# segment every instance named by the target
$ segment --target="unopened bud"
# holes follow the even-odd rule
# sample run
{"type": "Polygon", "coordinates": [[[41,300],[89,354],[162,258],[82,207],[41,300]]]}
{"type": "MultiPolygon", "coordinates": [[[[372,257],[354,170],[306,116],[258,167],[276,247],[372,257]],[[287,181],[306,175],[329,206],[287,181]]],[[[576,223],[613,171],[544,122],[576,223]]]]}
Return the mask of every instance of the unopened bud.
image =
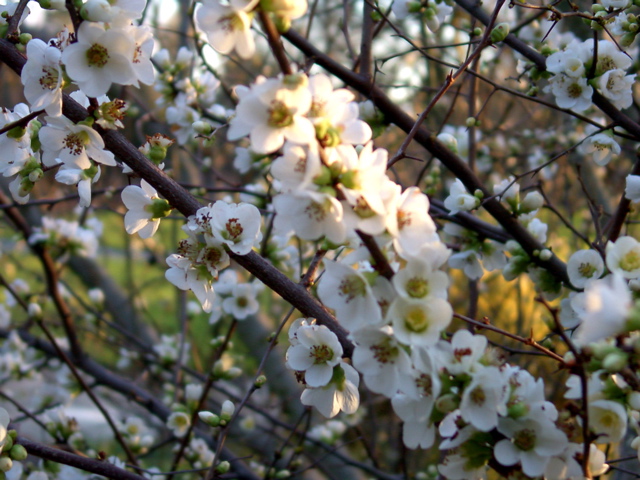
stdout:
{"type": "Polygon", "coordinates": [[[553,255],[551,251],[548,249],[542,249],[544,250],[540,251],[539,256],[540,260],[545,261],[547,261],[551,259],[553,255]]]}
{"type": "Polygon", "coordinates": [[[506,38],[509,33],[509,23],[500,23],[491,31],[490,38],[493,43],[498,43],[502,41],[506,38]]]}
{"type": "Polygon", "coordinates": [[[521,213],[529,213],[539,209],[544,205],[544,198],[541,193],[537,191],[533,191],[528,193],[522,201],[520,207],[521,213]]]}
{"type": "Polygon", "coordinates": [[[222,405],[220,416],[221,419],[228,422],[231,418],[233,415],[235,411],[235,405],[229,400],[225,400],[222,405]]]}
{"type": "Polygon", "coordinates": [[[9,454],[12,459],[13,460],[18,461],[22,461],[26,459],[28,455],[28,454],[24,446],[17,444],[13,445],[9,452],[9,454]]]}
{"type": "Polygon", "coordinates": [[[618,372],[627,366],[628,362],[628,354],[621,351],[616,351],[618,352],[611,353],[606,356],[602,362],[602,365],[604,369],[611,373],[618,372]]]}
{"type": "Polygon", "coordinates": [[[221,461],[215,468],[216,473],[220,474],[224,474],[228,472],[230,469],[230,463],[227,461],[221,461]]]}
{"type": "Polygon", "coordinates": [[[257,388],[261,388],[267,381],[267,379],[265,375],[261,375],[255,380],[254,384],[257,388]]]}
{"type": "Polygon", "coordinates": [[[0,471],[3,472],[7,472],[12,469],[13,463],[12,459],[8,456],[0,456],[0,471]]]}
{"type": "Polygon", "coordinates": [[[212,427],[217,427],[220,423],[220,417],[217,415],[209,411],[202,411],[198,413],[198,416],[202,422],[212,427]]]}

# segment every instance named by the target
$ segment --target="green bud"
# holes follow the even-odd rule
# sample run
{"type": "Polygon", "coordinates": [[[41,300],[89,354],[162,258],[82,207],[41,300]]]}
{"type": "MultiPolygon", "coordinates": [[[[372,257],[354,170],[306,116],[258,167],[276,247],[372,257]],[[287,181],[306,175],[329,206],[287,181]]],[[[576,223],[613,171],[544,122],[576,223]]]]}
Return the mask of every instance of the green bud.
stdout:
{"type": "Polygon", "coordinates": [[[220,422],[220,417],[217,415],[211,412],[206,411],[202,411],[197,414],[202,422],[212,427],[216,427],[219,426],[220,422]]]}
{"type": "Polygon", "coordinates": [[[468,117],[465,121],[465,125],[469,128],[474,127],[476,124],[476,118],[474,117],[468,117]]]}
{"type": "Polygon", "coordinates": [[[279,479],[285,479],[290,477],[291,476],[291,472],[288,470],[284,469],[279,471],[275,474],[274,478],[279,479]]]}
{"type": "Polygon", "coordinates": [[[410,14],[411,13],[415,13],[419,12],[422,8],[422,4],[421,2],[417,2],[413,1],[415,2],[410,2],[407,4],[407,8],[410,14]]]}
{"type": "Polygon", "coordinates": [[[7,472],[12,469],[13,463],[12,459],[8,456],[0,456],[0,471],[5,472],[7,472]]]}
{"type": "Polygon", "coordinates": [[[375,10],[371,12],[371,19],[375,22],[380,22],[383,18],[380,12],[376,10],[375,10]]]}
{"type": "Polygon", "coordinates": [[[267,382],[267,378],[265,375],[262,375],[258,376],[254,383],[254,385],[257,387],[255,388],[260,388],[267,382]]]}
{"type": "Polygon", "coordinates": [[[19,35],[19,40],[20,44],[25,45],[32,39],[32,35],[28,33],[23,33],[19,35]]]}
{"type": "Polygon", "coordinates": [[[277,29],[279,33],[283,34],[287,32],[291,27],[291,19],[287,17],[277,17],[274,22],[277,29]]]}
{"type": "Polygon", "coordinates": [[[26,459],[28,455],[28,454],[24,446],[17,444],[12,446],[9,453],[11,458],[16,461],[22,461],[26,459]]]}
{"type": "Polygon", "coordinates": [[[349,189],[353,189],[358,186],[359,174],[357,171],[347,171],[340,175],[339,179],[343,186],[349,189]]]}
{"type": "Polygon", "coordinates": [[[472,36],[481,36],[483,32],[482,28],[478,27],[477,27],[471,32],[472,36]]]}
{"type": "Polygon", "coordinates": [[[213,128],[210,123],[201,120],[193,123],[192,126],[195,132],[201,135],[209,135],[213,132],[213,128]]]}
{"type": "Polygon", "coordinates": [[[7,137],[17,140],[21,139],[26,133],[26,128],[22,126],[16,126],[7,132],[7,137]]]}
{"type": "MultiPolygon", "coordinates": [[[[621,46],[625,47],[629,47],[635,40],[637,33],[635,32],[633,33],[626,33],[621,37],[620,42],[621,46]]],[[[636,25],[637,28],[637,24],[633,24],[636,25]]]]}
{"type": "Polygon", "coordinates": [[[228,472],[230,469],[230,463],[227,461],[221,461],[215,468],[216,473],[220,474],[224,474],[228,472]]]}
{"type": "Polygon", "coordinates": [[[157,165],[163,161],[166,157],[167,152],[167,148],[159,145],[154,145],[150,147],[149,152],[147,156],[151,161],[157,165]]]}
{"type": "Polygon", "coordinates": [[[539,91],[538,87],[533,86],[535,87],[531,87],[526,93],[527,96],[532,97],[536,97],[539,91]]]}
{"type": "Polygon", "coordinates": [[[158,198],[154,198],[151,204],[147,205],[144,209],[152,214],[152,220],[163,218],[169,215],[172,210],[171,206],[167,200],[158,198]]]}
{"type": "Polygon", "coordinates": [[[544,45],[541,49],[541,54],[545,56],[549,56],[556,52],[556,49],[554,49],[547,45],[544,45]]]}
{"type": "Polygon", "coordinates": [[[620,371],[627,366],[629,358],[628,353],[620,351],[608,354],[603,360],[602,363],[602,367],[606,370],[611,373],[615,373],[620,371]]]}
{"type": "Polygon", "coordinates": [[[509,24],[505,22],[499,24],[491,31],[490,38],[493,43],[498,43],[502,41],[506,38],[509,33],[509,24]]]}
{"type": "Polygon", "coordinates": [[[75,8],[79,9],[82,8],[83,4],[83,0],[73,0],[73,4],[75,8]]]}
{"type": "Polygon", "coordinates": [[[324,165],[320,166],[320,173],[313,178],[313,182],[315,185],[322,186],[329,185],[331,182],[331,172],[329,168],[324,165]]]}
{"type": "Polygon", "coordinates": [[[11,449],[14,445],[14,439],[9,436],[7,436],[5,442],[5,443],[2,448],[5,451],[10,451],[11,449]]]}
{"type": "Polygon", "coordinates": [[[458,407],[459,402],[455,395],[450,393],[441,396],[436,400],[435,407],[437,410],[443,413],[448,413],[454,410],[458,407]]]}
{"type": "Polygon", "coordinates": [[[44,9],[51,9],[51,1],[49,0],[38,0],[39,5],[44,9]]]}
{"type": "Polygon", "coordinates": [[[508,407],[508,416],[513,419],[518,419],[529,413],[529,408],[525,402],[518,402],[508,407]]]}
{"type": "Polygon", "coordinates": [[[595,14],[599,12],[603,12],[606,10],[604,6],[600,4],[593,4],[592,6],[592,10],[593,14],[595,14]]]}
{"type": "Polygon", "coordinates": [[[30,172],[28,176],[29,180],[33,183],[34,183],[41,179],[44,175],[44,173],[42,169],[38,168],[30,172]]]}

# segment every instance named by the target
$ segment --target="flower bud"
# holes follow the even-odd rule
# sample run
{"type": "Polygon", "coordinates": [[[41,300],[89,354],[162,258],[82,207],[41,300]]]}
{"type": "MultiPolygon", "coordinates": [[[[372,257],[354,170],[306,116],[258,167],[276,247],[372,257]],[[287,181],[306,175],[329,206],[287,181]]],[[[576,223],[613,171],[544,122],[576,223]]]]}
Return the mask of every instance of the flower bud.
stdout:
{"type": "Polygon", "coordinates": [[[230,463],[227,461],[221,461],[215,468],[216,473],[220,474],[224,474],[228,472],[230,469],[230,463]]]}
{"type": "Polygon", "coordinates": [[[617,351],[609,354],[605,357],[602,363],[603,368],[609,372],[613,373],[618,372],[627,366],[629,357],[626,353],[621,351],[617,351]]]}
{"type": "Polygon", "coordinates": [[[498,43],[502,41],[506,38],[509,33],[509,24],[505,22],[499,24],[492,30],[490,34],[490,38],[493,43],[498,43]]]}
{"type": "Polygon", "coordinates": [[[267,379],[265,375],[261,375],[255,380],[254,384],[256,387],[257,388],[261,388],[267,381],[267,379]]]}
{"type": "Polygon", "coordinates": [[[469,128],[473,127],[476,125],[476,121],[475,117],[468,117],[465,122],[465,125],[469,128]]]}
{"type": "Polygon", "coordinates": [[[209,135],[213,132],[213,128],[210,123],[200,120],[193,123],[192,126],[195,132],[201,135],[209,135]]]}
{"type": "Polygon", "coordinates": [[[38,319],[42,317],[42,309],[40,305],[36,303],[32,302],[28,304],[28,313],[30,318],[38,319]]]}
{"type": "Polygon", "coordinates": [[[13,445],[9,452],[9,454],[12,460],[18,461],[22,461],[26,459],[28,455],[28,454],[24,446],[18,444],[14,445],[13,445]]]}
{"type": "Polygon", "coordinates": [[[551,251],[550,250],[545,248],[546,249],[541,250],[539,256],[540,260],[545,261],[547,261],[551,259],[553,255],[551,251]]]}
{"type": "Polygon", "coordinates": [[[217,427],[220,423],[220,417],[217,415],[209,411],[202,411],[197,414],[202,422],[212,427],[217,427]]]}
{"type": "Polygon", "coordinates": [[[275,474],[274,478],[279,479],[285,479],[290,477],[291,476],[291,472],[288,470],[284,469],[279,471],[275,474]]]}
{"type": "Polygon", "coordinates": [[[544,202],[544,197],[537,191],[530,191],[525,197],[522,201],[520,205],[520,213],[529,213],[539,209],[543,206],[544,202]]]}
{"type": "Polygon", "coordinates": [[[225,400],[222,405],[220,416],[221,420],[223,420],[228,422],[231,418],[233,415],[235,411],[235,405],[229,400],[225,400]]]}
{"type": "Polygon", "coordinates": [[[13,463],[12,459],[8,456],[0,456],[0,472],[7,472],[12,469],[13,463]]]}

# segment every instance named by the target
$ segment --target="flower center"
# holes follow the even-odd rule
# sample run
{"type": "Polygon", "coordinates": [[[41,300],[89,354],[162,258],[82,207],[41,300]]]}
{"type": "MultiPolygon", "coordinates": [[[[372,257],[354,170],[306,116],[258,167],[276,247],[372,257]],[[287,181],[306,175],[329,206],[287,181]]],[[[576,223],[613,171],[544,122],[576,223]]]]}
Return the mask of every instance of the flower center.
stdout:
{"type": "Polygon", "coordinates": [[[429,285],[428,281],[423,278],[417,277],[413,277],[407,281],[405,286],[408,294],[414,298],[423,298],[429,294],[429,285]]]}
{"type": "Polygon", "coordinates": [[[109,58],[108,50],[103,46],[99,44],[93,44],[86,52],[87,63],[91,67],[103,68],[108,62],[109,58]]]}
{"type": "Polygon", "coordinates": [[[401,230],[405,228],[407,226],[411,225],[411,213],[405,212],[401,210],[398,210],[397,215],[398,228],[401,230]]]}
{"type": "Polygon", "coordinates": [[[313,345],[310,350],[310,355],[314,360],[314,364],[323,364],[329,362],[333,358],[334,354],[332,349],[326,345],[313,345]]]}
{"type": "Polygon", "coordinates": [[[469,397],[472,402],[476,405],[480,406],[485,404],[486,399],[486,395],[483,389],[479,384],[478,386],[473,389],[470,393],[469,397]]]}
{"type": "Polygon", "coordinates": [[[84,136],[77,132],[76,133],[72,133],[66,136],[64,140],[64,147],[69,150],[72,155],[80,155],[84,150],[85,144],[84,140],[84,136]]]}
{"type": "Polygon", "coordinates": [[[320,203],[316,202],[312,202],[305,208],[304,212],[308,217],[318,222],[322,222],[326,217],[327,211],[324,205],[320,203]]]}
{"type": "Polygon", "coordinates": [[[581,263],[579,267],[578,266],[578,271],[583,277],[587,278],[591,278],[594,274],[596,271],[596,267],[589,263],[581,263]]]}
{"type": "Polygon", "coordinates": [[[228,239],[236,240],[243,232],[243,228],[238,219],[236,218],[231,218],[225,225],[226,231],[222,234],[228,239]]]}
{"type": "Polygon", "coordinates": [[[356,275],[352,275],[342,280],[338,288],[339,294],[341,296],[346,297],[346,303],[348,303],[352,300],[357,296],[365,297],[366,293],[366,285],[365,281],[356,275]]]}
{"type": "Polygon", "coordinates": [[[536,436],[534,431],[530,429],[524,429],[516,433],[514,437],[514,445],[518,448],[523,451],[528,451],[532,450],[535,446],[536,442],[536,436]]]}
{"type": "Polygon", "coordinates": [[[638,251],[633,250],[626,253],[621,260],[619,265],[622,270],[630,272],[636,270],[640,268],[640,256],[638,251]]]}
{"type": "Polygon", "coordinates": [[[56,69],[52,67],[43,67],[42,71],[43,75],[40,77],[39,82],[43,89],[52,90],[56,89],[58,85],[58,73],[56,69]]]}
{"type": "Polygon", "coordinates": [[[582,94],[583,88],[577,83],[572,83],[567,89],[567,93],[570,98],[579,98],[582,94]]]}
{"type": "Polygon", "coordinates": [[[431,396],[433,392],[433,381],[430,375],[425,374],[421,372],[420,376],[415,379],[415,383],[417,388],[423,395],[427,396],[431,396]]]}
{"type": "Polygon", "coordinates": [[[405,317],[405,327],[409,330],[416,333],[421,333],[425,331],[429,326],[429,319],[426,313],[423,309],[419,308],[415,308],[410,310],[405,317]]]}
{"type": "Polygon", "coordinates": [[[390,339],[385,339],[383,342],[377,345],[372,345],[370,348],[376,361],[380,363],[385,364],[392,362],[397,356],[399,351],[397,346],[391,345],[390,339]]]}
{"type": "Polygon", "coordinates": [[[294,121],[293,116],[294,110],[287,107],[285,103],[280,100],[274,100],[271,104],[271,108],[268,110],[269,116],[267,123],[270,127],[277,128],[284,128],[292,125],[294,121]]]}

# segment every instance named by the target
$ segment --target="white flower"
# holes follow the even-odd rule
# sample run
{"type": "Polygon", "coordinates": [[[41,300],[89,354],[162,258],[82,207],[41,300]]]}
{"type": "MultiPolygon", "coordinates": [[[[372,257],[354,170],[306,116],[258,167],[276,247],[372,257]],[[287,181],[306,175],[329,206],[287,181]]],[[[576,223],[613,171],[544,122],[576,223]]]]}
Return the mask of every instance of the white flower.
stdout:
{"type": "MultiPolygon", "coordinates": [[[[621,275],[615,273],[600,280],[595,280],[586,285],[583,299],[584,311],[579,313],[582,321],[575,334],[575,342],[579,345],[585,345],[617,334],[623,331],[632,303],[632,298],[627,283],[621,275]]],[[[574,302],[571,303],[575,310],[574,302]]]]}
{"type": "Polygon", "coordinates": [[[616,443],[623,439],[627,429],[627,414],[624,406],[616,401],[602,399],[590,402],[588,407],[589,419],[589,428],[599,436],[595,439],[595,443],[616,443]]]}
{"type": "Polygon", "coordinates": [[[612,158],[620,154],[621,150],[620,146],[611,135],[603,132],[589,137],[580,145],[580,151],[587,155],[592,155],[594,162],[598,165],[603,166],[609,163],[612,158]]]}
{"type": "Polygon", "coordinates": [[[591,98],[593,94],[593,88],[587,82],[586,78],[582,77],[577,78],[561,74],[555,76],[550,79],[548,88],[555,96],[556,103],[560,108],[569,109],[580,112],[585,110],[592,105],[591,98]]]}
{"type": "Polygon", "coordinates": [[[245,255],[252,251],[253,246],[263,237],[260,231],[261,217],[259,210],[254,205],[243,203],[237,204],[218,201],[211,208],[211,229],[214,237],[223,244],[228,246],[231,251],[238,255],[245,255]]]}
{"type": "Polygon", "coordinates": [[[327,385],[333,376],[334,367],[340,363],[343,351],[336,335],[323,325],[300,326],[296,331],[297,343],[289,347],[286,355],[288,368],[298,371],[305,371],[305,383],[311,387],[321,387],[327,385]]]}
{"type": "Polygon", "coordinates": [[[445,199],[444,204],[449,211],[450,215],[454,215],[461,211],[468,211],[472,210],[478,206],[480,202],[478,198],[469,194],[460,179],[456,179],[452,184],[450,188],[450,195],[445,199]]]}
{"type": "Polygon", "coordinates": [[[567,263],[567,273],[572,285],[578,288],[584,288],[588,281],[600,278],[604,270],[604,261],[598,252],[594,250],[581,250],[576,252],[572,255],[567,263]]]}
{"type": "Polygon", "coordinates": [[[494,455],[497,461],[503,465],[509,466],[521,463],[523,472],[530,477],[540,476],[544,471],[550,457],[565,449],[568,443],[566,435],[551,422],[543,418],[527,418],[517,421],[510,418],[501,418],[498,425],[498,431],[507,437],[496,444],[494,450],[494,455]]]}
{"type": "Polygon", "coordinates": [[[48,45],[40,39],[32,39],[27,45],[27,61],[22,69],[21,80],[25,88],[24,93],[32,108],[35,111],[44,109],[49,116],[59,116],[62,112],[62,90],[63,76],[61,68],[61,52],[57,47],[48,45]]]}
{"type": "Polygon", "coordinates": [[[618,238],[615,242],[609,242],[606,247],[606,264],[610,271],[619,273],[623,277],[629,279],[640,278],[640,244],[633,237],[627,236],[623,236],[618,238]]]}
{"type": "Polygon", "coordinates": [[[417,259],[414,261],[407,263],[406,267],[397,272],[392,278],[392,282],[398,294],[406,298],[410,298],[421,299],[430,296],[447,299],[447,289],[449,285],[449,280],[446,274],[441,271],[431,271],[429,263],[423,260],[417,259]]]}
{"type": "Polygon", "coordinates": [[[355,97],[352,93],[345,89],[334,90],[329,77],[323,74],[316,74],[309,79],[309,87],[313,96],[312,104],[307,116],[311,119],[316,126],[319,141],[326,147],[333,147],[340,143],[354,144],[365,144],[371,139],[372,131],[368,124],[358,118],[359,114],[358,104],[354,101],[355,97]]]}
{"type": "Polygon", "coordinates": [[[629,174],[626,178],[625,197],[630,200],[634,203],[640,202],[640,175],[633,175],[629,174]]]}
{"type": "Polygon", "coordinates": [[[165,278],[178,288],[182,290],[192,290],[202,305],[203,311],[210,313],[213,307],[213,302],[215,295],[211,282],[212,278],[210,273],[194,266],[190,259],[176,254],[171,254],[166,260],[169,268],[165,273],[165,278]]]}
{"type": "Polygon", "coordinates": [[[367,325],[375,325],[382,322],[381,310],[368,282],[362,274],[349,266],[329,260],[324,260],[325,272],[318,285],[318,296],[325,305],[335,310],[337,318],[344,327],[353,331],[367,325]]]}
{"type": "Polygon", "coordinates": [[[116,166],[115,158],[112,152],[104,150],[104,142],[102,138],[94,129],[82,124],[75,124],[65,117],[46,117],[47,125],[40,129],[39,136],[43,151],[42,159],[45,166],[54,166],[61,162],[71,164],[80,169],[87,169],[92,165],[89,159],[110,166],[116,166]]]}
{"type": "Polygon", "coordinates": [[[111,28],[107,30],[100,24],[83,21],[77,33],[78,41],[65,48],[62,54],[62,59],[69,77],[76,82],[84,93],[90,97],[97,97],[107,93],[112,83],[127,85],[133,84],[136,80],[136,76],[132,63],[134,57],[135,45],[133,39],[125,30],[117,28],[111,28]]]}
{"type": "Polygon", "coordinates": [[[398,297],[392,303],[387,314],[387,318],[392,324],[396,338],[405,345],[418,346],[431,346],[436,344],[442,331],[448,326],[451,321],[453,313],[451,305],[445,300],[435,297],[419,300],[411,298],[398,297]]]}
{"type": "Polygon", "coordinates": [[[470,374],[474,371],[482,366],[479,362],[485,351],[488,341],[486,337],[482,335],[473,335],[468,330],[462,329],[456,332],[451,339],[450,343],[441,342],[437,344],[440,361],[447,370],[449,372],[454,375],[463,374],[470,374]]]}
{"type": "Polygon", "coordinates": [[[342,362],[334,368],[333,375],[329,384],[323,387],[305,389],[301,396],[302,405],[315,406],[321,414],[328,418],[333,417],[342,411],[348,414],[355,413],[358,408],[360,400],[358,388],[359,382],[359,376],[356,370],[348,364],[342,362]]]}
{"type": "Polygon", "coordinates": [[[258,286],[257,282],[249,283],[238,284],[234,286],[231,292],[231,296],[225,299],[222,303],[222,307],[225,312],[232,315],[237,320],[243,320],[258,312],[260,306],[257,300],[258,286]]]}
{"type": "Polygon", "coordinates": [[[309,119],[304,116],[311,106],[311,93],[308,88],[308,78],[302,74],[288,76],[283,79],[270,79],[254,84],[250,90],[238,87],[236,92],[240,98],[235,117],[231,120],[227,136],[229,140],[237,140],[249,134],[251,141],[251,149],[258,153],[271,153],[282,147],[285,139],[298,144],[307,144],[315,140],[315,128],[309,119]]]}
{"type": "Polygon", "coordinates": [[[255,51],[255,45],[250,28],[253,16],[252,12],[259,0],[231,0],[226,4],[222,4],[217,0],[206,0],[196,6],[195,21],[197,28],[206,34],[210,45],[221,54],[228,54],[234,49],[241,58],[247,59],[252,57],[255,51]]]}
{"type": "Polygon", "coordinates": [[[609,70],[596,79],[599,91],[617,108],[622,109],[628,108],[633,102],[632,89],[635,79],[635,74],[627,76],[625,70],[618,68],[617,69],[609,70]]]}
{"type": "Polygon", "coordinates": [[[126,232],[130,234],[139,233],[141,238],[149,238],[154,235],[158,228],[160,223],[160,219],[168,214],[171,208],[166,201],[159,198],[155,189],[143,179],[141,183],[140,187],[132,185],[126,186],[121,195],[122,200],[128,210],[124,219],[126,232]]]}
{"type": "Polygon", "coordinates": [[[459,408],[460,408],[461,417],[479,430],[487,432],[496,427],[498,422],[498,415],[505,415],[507,411],[506,409],[507,395],[507,385],[506,378],[497,367],[490,366],[482,368],[474,374],[471,382],[464,390],[459,408]]]}
{"type": "Polygon", "coordinates": [[[172,430],[174,436],[180,438],[184,436],[187,432],[190,426],[191,422],[190,416],[183,412],[173,412],[167,419],[166,424],[168,428],[172,430]]]}
{"type": "Polygon", "coordinates": [[[463,270],[466,276],[472,280],[482,277],[484,272],[477,254],[474,250],[466,250],[449,256],[449,267],[463,270]]]}
{"type": "Polygon", "coordinates": [[[393,330],[388,325],[381,328],[361,328],[351,334],[356,345],[353,354],[353,364],[356,369],[363,374],[366,385],[371,391],[389,396],[395,394],[406,383],[412,381],[411,373],[411,361],[406,351],[398,344],[393,335],[393,330]]]}
{"type": "Polygon", "coordinates": [[[68,185],[76,185],[80,199],[79,204],[82,207],[89,207],[91,203],[91,185],[99,180],[101,171],[99,166],[90,165],[87,169],[73,163],[66,163],[57,171],[55,178],[58,182],[68,185]]]}
{"type": "MultiPolygon", "coordinates": [[[[387,229],[394,238],[394,246],[400,255],[405,258],[413,256],[426,259],[438,257],[435,251],[444,246],[440,242],[436,232],[436,227],[429,213],[430,203],[428,197],[416,187],[409,187],[397,198],[395,212],[387,216],[387,229]],[[434,254],[430,256],[427,252],[434,254]],[[431,246],[435,249],[433,252],[431,246]]],[[[432,265],[433,270],[437,269],[439,265],[432,265]]],[[[449,253],[440,252],[445,256],[449,253]]],[[[441,264],[447,261],[445,257],[441,264]]]]}
{"type": "Polygon", "coordinates": [[[425,449],[429,448],[434,444],[436,429],[430,418],[436,396],[430,397],[415,398],[402,394],[397,394],[392,399],[392,405],[395,412],[403,421],[403,442],[407,448],[413,449],[420,448],[425,449]]]}

